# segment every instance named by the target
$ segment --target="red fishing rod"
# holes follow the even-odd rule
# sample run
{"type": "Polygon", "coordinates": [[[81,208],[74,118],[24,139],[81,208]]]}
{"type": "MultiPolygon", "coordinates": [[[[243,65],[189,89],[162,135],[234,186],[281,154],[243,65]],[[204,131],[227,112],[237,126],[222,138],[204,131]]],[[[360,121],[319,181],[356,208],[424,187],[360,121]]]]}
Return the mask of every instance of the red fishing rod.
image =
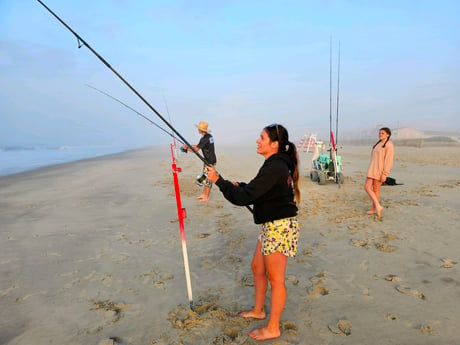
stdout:
{"type": "Polygon", "coordinates": [[[339,163],[338,165],[337,158],[337,153],[335,145],[333,132],[331,131],[332,150],[332,157],[334,165],[335,175],[338,186],[339,189],[341,186],[340,175],[338,169],[339,163]]]}

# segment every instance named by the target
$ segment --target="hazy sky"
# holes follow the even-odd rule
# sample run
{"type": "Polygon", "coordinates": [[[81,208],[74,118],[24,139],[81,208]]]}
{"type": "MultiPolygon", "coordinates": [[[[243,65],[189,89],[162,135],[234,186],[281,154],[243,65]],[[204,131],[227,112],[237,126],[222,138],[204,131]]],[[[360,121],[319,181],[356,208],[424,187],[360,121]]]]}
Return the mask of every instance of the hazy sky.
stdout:
{"type": "MultiPolygon", "coordinates": [[[[195,143],[199,138],[194,125],[203,119],[208,121],[217,143],[256,140],[262,127],[275,122],[286,125],[294,141],[307,132],[328,133],[330,110],[330,38],[333,43],[332,104],[333,126],[335,130],[337,88],[338,46],[340,40],[340,72],[339,135],[383,124],[393,128],[411,126],[419,129],[460,131],[460,1],[213,1],[45,0],[46,4],[74,30],[135,88],[189,141],[195,143]]],[[[114,96],[167,128],[87,47],[78,48],[77,39],[38,2],[31,0],[0,0],[0,145],[83,145],[87,144],[136,145],[167,143],[171,138],[120,104],[85,85],[89,84],[114,96]]]]}

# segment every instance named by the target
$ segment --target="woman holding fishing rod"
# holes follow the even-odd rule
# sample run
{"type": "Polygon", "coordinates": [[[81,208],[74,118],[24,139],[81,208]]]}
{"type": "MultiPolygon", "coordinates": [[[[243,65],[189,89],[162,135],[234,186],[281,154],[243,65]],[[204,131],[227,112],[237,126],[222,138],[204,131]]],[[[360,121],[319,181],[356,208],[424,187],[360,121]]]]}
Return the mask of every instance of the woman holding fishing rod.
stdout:
{"type": "Polygon", "coordinates": [[[371,159],[364,188],[373,203],[370,209],[367,213],[368,215],[376,214],[380,219],[383,208],[380,203],[380,187],[385,182],[387,177],[389,174],[393,164],[394,152],[394,147],[393,142],[389,141],[391,134],[390,128],[384,127],[379,130],[379,140],[373,147],[371,153],[371,159]]]}
{"type": "Polygon", "coordinates": [[[243,312],[239,315],[245,318],[264,319],[266,315],[264,305],[269,282],[271,287],[271,309],[268,323],[265,327],[249,332],[249,336],[257,340],[265,340],[280,337],[279,323],[286,299],[285,274],[288,257],[296,256],[299,231],[299,224],[297,218],[297,205],[300,201],[300,192],[298,186],[299,171],[296,145],[289,141],[288,132],[282,125],[272,124],[263,129],[257,141],[257,153],[264,156],[265,160],[254,179],[248,183],[228,181],[221,177],[214,168],[210,168],[207,175],[209,180],[216,184],[227,200],[236,205],[245,206],[253,205],[253,214],[254,222],[261,225],[261,229],[256,246],[251,265],[254,277],[255,295],[255,303],[252,310],[243,312]]]}

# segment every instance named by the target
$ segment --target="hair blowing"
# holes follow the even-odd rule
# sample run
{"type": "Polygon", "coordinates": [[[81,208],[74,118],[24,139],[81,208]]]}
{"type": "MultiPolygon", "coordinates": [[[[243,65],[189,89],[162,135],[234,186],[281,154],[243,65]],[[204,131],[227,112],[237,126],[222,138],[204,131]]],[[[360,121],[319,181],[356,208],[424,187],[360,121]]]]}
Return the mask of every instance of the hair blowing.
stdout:
{"type": "MultiPolygon", "coordinates": [[[[385,131],[388,135],[388,136],[384,144],[383,145],[384,148],[386,144],[389,140],[391,136],[391,132],[390,128],[386,127],[381,127],[379,131],[381,130],[385,131]]],[[[378,141],[374,145],[372,149],[373,149],[382,141],[380,140],[378,141]]]]}
{"type": "Polygon", "coordinates": [[[289,137],[288,132],[282,125],[277,124],[271,125],[264,128],[268,135],[271,141],[278,141],[279,145],[278,149],[278,153],[287,153],[291,160],[294,167],[292,172],[291,170],[291,175],[293,179],[294,192],[297,204],[300,205],[300,191],[298,185],[299,175],[298,162],[299,162],[297,150],[295,144],[289,141],[289,137]]]}

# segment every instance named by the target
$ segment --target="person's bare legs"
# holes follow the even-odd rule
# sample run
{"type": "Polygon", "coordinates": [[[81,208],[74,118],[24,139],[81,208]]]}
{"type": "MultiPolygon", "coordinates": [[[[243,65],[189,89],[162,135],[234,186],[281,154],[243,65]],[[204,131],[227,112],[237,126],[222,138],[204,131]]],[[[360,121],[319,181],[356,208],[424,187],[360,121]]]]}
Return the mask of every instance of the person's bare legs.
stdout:
{"type": "Polygon", "coordinates": [[[381,212],[383,208],[380,204],[379,199],[381,182],[371,178],[367,177],[364,185],[364,189],[370,197],[373,203],[371,209],[366,213],[371,214],[377,213],[379,217],[381,216],[381,212]],[[376,194],[375,190],[376,188],[377,192],[376,194]]]}
{"type": "Polygon", "coordinates": [[[205,186],[202,194],[197,198],[199,200],[197,201],[205,202],[209,200],[209,197],[211,188],[207,186],[205,186]]]}
{"type": "Polygon", "coordinates": [[[258,340],[264,340],[276,338],[280,336],[280,330],[279,326],[282,312],[284,308],[286,300],[285,273],[288,257],[279,252],[278,252],[264,256],[266,270],[271,289],[271,307],[269,320],[266,327],[254,330],[248,333],[251,338],[258,340]]]}
{"type": "Polygon", "coordinates": [[[261,251],[261,242],[257,241],[256,248],[253,257],[251,265],[253,273],[254,280],[255,298],[255,302],[254,306],[252,310],[240,313],[239,316],[249,318],[264,319],[266,316],[264,309],[265,299],[266,294],[268,285],[268,282],[264,257],[261,251]]]}
{"type": "Polygon", "coordinates": [[[381,213],[383,209],[383,206],[380,205],[380,188],[382,184],[383,183],[379,180],[373,180],[373,190],[379,203],[380,207],[381,208],[377,208],[377,216],[380,217],[381,217],[381,213]]]}

